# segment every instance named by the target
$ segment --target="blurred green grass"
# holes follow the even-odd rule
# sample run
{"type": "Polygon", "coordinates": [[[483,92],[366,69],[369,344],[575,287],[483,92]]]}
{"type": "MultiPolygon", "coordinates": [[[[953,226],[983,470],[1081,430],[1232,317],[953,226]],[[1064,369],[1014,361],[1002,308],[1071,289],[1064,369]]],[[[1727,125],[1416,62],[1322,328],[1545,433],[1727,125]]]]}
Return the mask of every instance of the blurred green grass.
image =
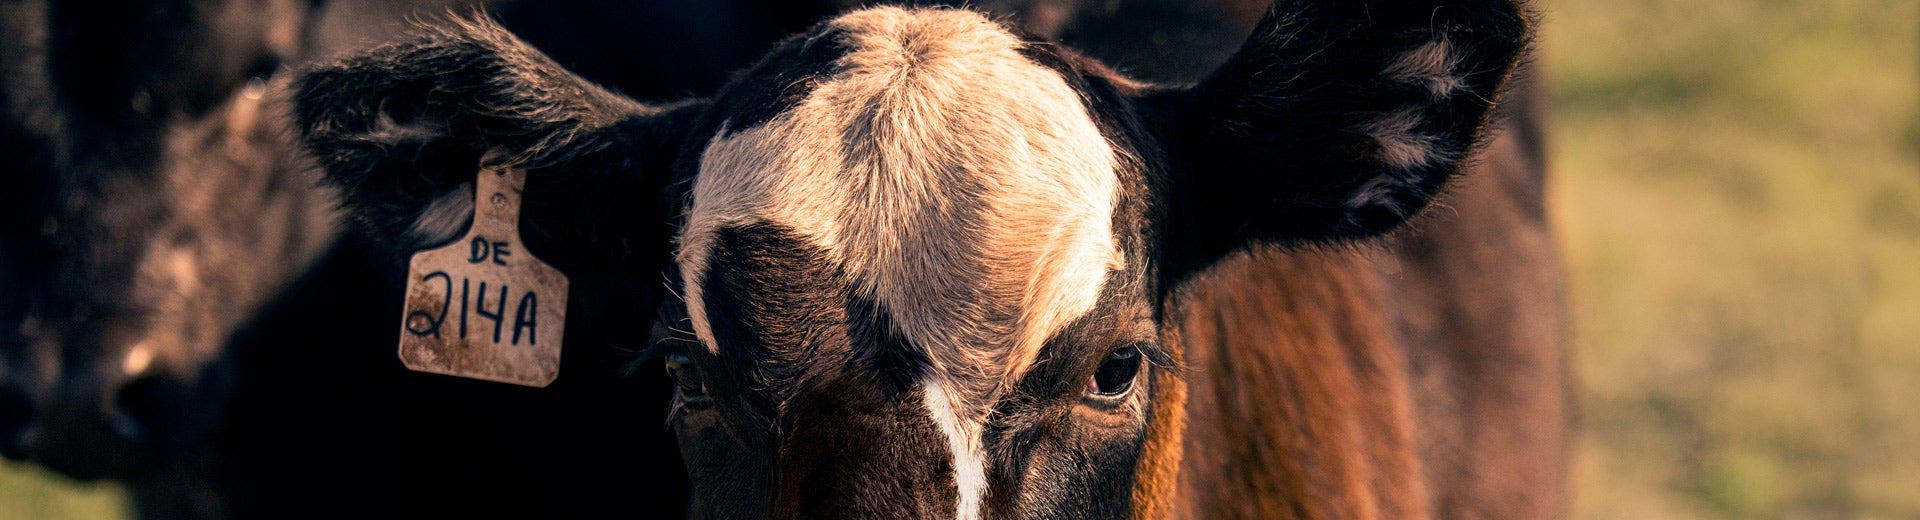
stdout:
{"type": "Polygon", "coordinates": [[[1576,466],[1578,518],[1920,518],[1920,156],[1920,2],[1861,0],[1547,0],[1540,58],[1552,94],[1553,203],[1571,273],[1583,433],[1576,466]]]}
{"type": "MultiPolygon", "coordinates": [[[[1552,95],[1553,203],[1572,277],[1582,430],[1576,464],[1576,517],[1602,519],[1705,518],[1920,518],[1920,33],[1920,3],[1909,0],[1541,0],[1547,18],[1538,59],[1552,95]]],[[[124,495],[113,485],[85,486],[12,464],[0,469],[0,518],[111,518],[124,515],[124,495]]]]}
{"type": "Polygon", "coordinates": [[[123,489],[119,486],[110,482],[94,483],[79,483],[32,466],[0,462],[0,520],[112,519],[130,517],[123,489]]]}

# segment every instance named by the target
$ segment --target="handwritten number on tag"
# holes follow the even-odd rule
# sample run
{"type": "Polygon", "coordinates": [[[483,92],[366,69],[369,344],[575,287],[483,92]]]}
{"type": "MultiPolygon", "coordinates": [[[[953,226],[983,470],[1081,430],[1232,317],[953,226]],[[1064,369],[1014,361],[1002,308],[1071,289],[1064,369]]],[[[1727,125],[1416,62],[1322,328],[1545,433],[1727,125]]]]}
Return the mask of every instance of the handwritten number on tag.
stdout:
{"type": "Polygon", "coordinates": [[[437,278],[443,282],[444,286],[442,302],[437,315],[423,310],[415,310],[409,312],[405,321],[406,330],[415,336],[422,337],[431,336],[435,338],[440,338],[440,330],[443,324],[452,297],[452,277],[443,271],[436,271],[421,277],[422,282],[429,282],[437,278]]]}
{"type": "MultiPolygon", "coordinates": [[[[493,291],[489,281],[460,277],[460,304],[458,312],[458,339],[469,337],[469,323],[484,318],[492,323],[492,342],[499,345],[506,334],[507,306],[512,294],[520,294],[513,307],[511,330],[506,345],[537,345],[539,318],[539,294],[534,291],[513,292],[507,283],[498,284],[498,291],[493,291]]],[[[445,289],[437,312],[422,310],[409,311],[406,321],[406,331],[414,336],[440,338],[453,300],[453,277],[444,271],[435,271],[420,277],[422,283],[438,281],[445,289]]]]}

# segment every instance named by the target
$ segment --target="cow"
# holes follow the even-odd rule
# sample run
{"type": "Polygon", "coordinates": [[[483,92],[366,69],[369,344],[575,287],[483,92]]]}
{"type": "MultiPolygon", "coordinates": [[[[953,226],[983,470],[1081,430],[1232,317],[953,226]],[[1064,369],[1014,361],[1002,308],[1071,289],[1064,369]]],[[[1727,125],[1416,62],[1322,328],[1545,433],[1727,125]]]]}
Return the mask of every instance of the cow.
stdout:
{"type": "MultiPolygon", "coordinates": [[[[471,2],[432,0],[410,2],[281,0],[124,2],[98,1],[0,3],[0,149],[10,158],[0,180],[0,455],[41,465],[72,478],[124,480],[142,517],[294,516],[348,511],[553,512],[560,506],[603,508],[609,502],[649,504],[645,496],[613,491],[653,480],[643,471],[596,479],[545,476],[565,467],[662,468],[679,473],[671,448],[627,452],[620,447],[659,431],[645,413],[609,414],[610,401],[643,381],[606,382],[614,372],[582,356],[556,393],[502,392],[392,368],[387,317],[358,314],[385,279],[369,262],[359,232],[341,218],[336,190],[318,183],[318,172],[292,140],[284,90],[289,71],[303,61],[370,45],[407,26],[404,15],[471,2]],[[485,472],[444,463],[461,452],[503,452],[485,472]],[[462,508],[447,505],[459,492],[516,490],[462,508]],[[393,442],[394,438],[459,437],[439,451],[393,442]],[[358,486],[365,501],[320,508],[358,486]],[[511,422],[545,425],[517,430],[497,427],[511,422]]],[[[717,20],[700,26],[709,45],[736,45],[754,38],[717,20]]],[[[511,24],[541,27],[532,5],[494,2],[511,24]]],[[[677,74],[663,70],[661,78],[717,85],[725,73],[677,74]]],[[[659,508],[675,509],[680,487],[667,484],[659,508]]],[[[653,21],[681,25],[685,16],[653,21]]]]}
{"type": "MultiPolygon", "coordinates": [[[[4,178],[10,198],[0,239],[1,283],[0,312],[0,454],[30,459],[74,477],[155,479],[152,468],[179,451],[206,450],[198,430],[224,427],[217,404],[229,399],[237,370],[249,381],[290,367],[270,355],[230,358],[228,349],[266,324],[288,321],[268,315],[301,284],[340,284],[308,273],[325,260],[359,261],[334,240],[344,233],[328,189],[312,186],[281,132],[274,81],[284,65],[382,39],[408,13],[459,2],[334,2],[325,9],[316,1],[127,3],[96,2],[9,2],[0,18],[6,24],[5,151],[18,159],[4,178]]],[[[749,2],[713,4],[698,8],[666,3],[495,2],[506,23],[593,77],[640,97],[712,90],[759,48],[835,8],[826,2],[762,6],[749,2]],[[608,60],[590,50],[606,42],[578,32],[576,20],[592,14],[611,27],[604,34],[659,33],[647,47],[697,49],[679,71],[643,74],[666,64],[608,60]],[[667,24],[678,31],[639,31],[667,24]]],[[[1010,4],[996,8],[1018,16],[1031,8],[1010,4]]]]}
{"type": "Polygon", "coordinates": [[[9,2],[1,7],[0,64],[7,72],[2,95],[7,209],[0,237],[0,292],[0,454],[31,459],[80,479],[122,476],[150,466],[174,433],[188,427],[187,399],[232,332],[318,257],[337,232],[334,194],[315,185],[311,165],[300,162],[270,93],[275,76],[301,51],[311,5],[303,0],[237,2],[9,2]]]}
{"type": "Polygon", "coordinates": [[[580,79],[485,18],[449,21],[414,38],[310,71],[295,87],[297,129],[358,220],[394,259],[456,239],[472,217],[479,171],[524,170],[523,248],[569,273],[595,273],[594,299],[619,298],[622,310],[575,321],[610,320],[663,359],[676,389],[669,421],[686,463],[695,517],[1298,517],[1555,516],[1566,442],[1551,244],[1545,238],[1531,110],[1499,105],[1533,25],[1525,6],[1512,0],[1277,0],[1222,65],[1194,85],[1143,84],[1064,46],[1027,37],[971,10],[880,7],[849,12],[782,42],[711,98],[645,105],[580,79]],[[1454,186],[1458,220],[1421,214],[1454,186]],[[1481,150],[1498,160],[1455,182],[1481,150]],[[1416,233],[1393,233],[1421,219],[1440,222],[1416,233]]]}

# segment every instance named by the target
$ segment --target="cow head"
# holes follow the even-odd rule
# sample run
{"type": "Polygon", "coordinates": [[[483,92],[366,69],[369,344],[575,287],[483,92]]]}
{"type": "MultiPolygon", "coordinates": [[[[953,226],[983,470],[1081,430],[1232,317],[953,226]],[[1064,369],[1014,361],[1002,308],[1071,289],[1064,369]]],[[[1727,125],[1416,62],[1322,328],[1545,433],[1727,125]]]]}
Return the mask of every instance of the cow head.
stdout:
{"type": "Polygon", "coordinates": [[[0,144],[8,158],[1,180],[6,206],[0,230],[0,386],[0,454],[33,460],[76,477],[124,476],[140,469],[185,419],[190,390],[241,323],[316,257],[334,232],[334,201],[295,158],[298,151],[274,107],[272,79],[299,47],[310,3],[304,0],[91,1],[9,2],[0,8],[4,88],[0,90],[0,144]]]}
{"type": "Polygon", "coordinates": [[[487,22],[463,22],[314,72],[298,87],[298,124],[356,214],[406,252],[456,238],[469,218],[475,161],[492,149],[529,171],[522,225],[530,249],[572,273],[615,271],[636,283],[611,291],[582,287],[595,300],[619,298],[657,309],[655,344],[678,383],[672,417],[695,489],[694,508],[710,516],[962,517],[1120,517],[1166,504],[1182,405],[1168,300],[1184,280],[1229,254],[1262,244],[1309,245],[1355,240],[1390,231],[1428,204],[1459,168],[1527,37],[1526,19],[1512,0],[1397,1],[1281,0],[1229,64],[1192,88],[1138,85],[1064,48],[1023,39],[972,11],[877,8],[846,14],[781,44],[712,100],[660,107],[634,103],[582,82],[487,22]]]}

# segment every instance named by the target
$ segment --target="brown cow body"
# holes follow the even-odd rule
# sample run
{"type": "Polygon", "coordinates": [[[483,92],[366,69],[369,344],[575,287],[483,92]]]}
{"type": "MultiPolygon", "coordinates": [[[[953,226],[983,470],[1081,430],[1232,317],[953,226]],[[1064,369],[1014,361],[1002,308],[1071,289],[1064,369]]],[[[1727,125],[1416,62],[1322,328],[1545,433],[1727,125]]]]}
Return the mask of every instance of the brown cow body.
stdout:
{"type": "Polygon", "coordinates": [[[1190,518],[1549,518],[1563,516],[1570,428],[1561,273],[1551,230],[1545,215],[1537,94],[1529,82],[1517,80],[1476,163],[1438,204],[1409,230],[1372,247],[1258,251],[1223,262],[1188,288],[1181,306],[1188,401],[1179,500],[1170,512],[1190,518]]]}
{"type": "MultiPolygon", "coordinates": [[[[1564,516],[1567,459],[1572,439],[1561,266],[1546,208],[1542,98],[1533,67],[1522,67],[1494,116],[1477,159],[1434,207],[1406,230],[1371,245],[1303,250],[1268,249],[1230,258],[1187,287],[1181,312],[1188,365],[1184,380],[1188,403],[1183,450],[1161,456],[1180,461],[1180,506],[1163,511],[1198,518],[1358,517],[1553,518],[1564,516]]],[[[1145,0],[1078,6],[1056,36],[1142,80],[1174,83],[1198,81],[1232,53],[1269,3],[1263,0],[1145,0]]]]}

